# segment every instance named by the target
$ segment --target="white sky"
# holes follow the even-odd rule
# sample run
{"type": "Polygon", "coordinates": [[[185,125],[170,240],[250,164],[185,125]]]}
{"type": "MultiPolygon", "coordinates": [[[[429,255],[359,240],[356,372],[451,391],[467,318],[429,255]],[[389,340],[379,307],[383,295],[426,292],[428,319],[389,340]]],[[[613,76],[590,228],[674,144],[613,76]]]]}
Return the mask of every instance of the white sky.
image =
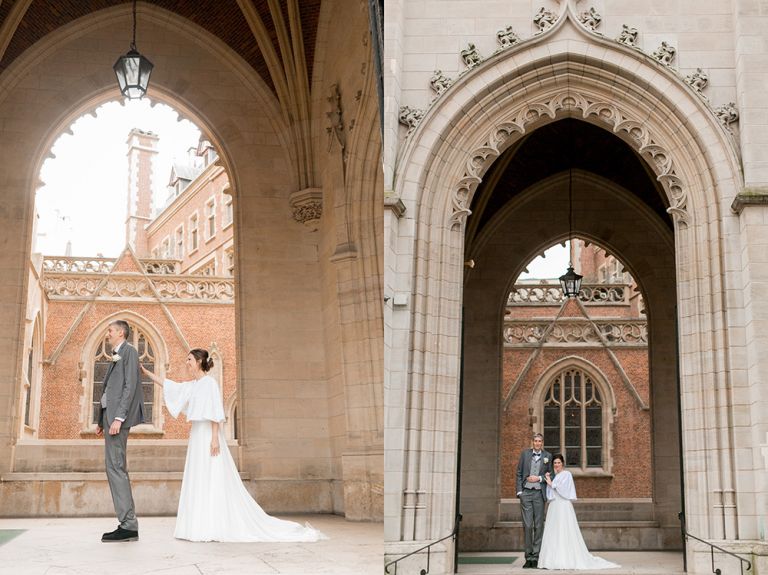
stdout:
{"type": "Polygon", "coordinates": [[[72,241],[72,256],[95,256],[98,252],[107,257],[116,257],[125,245],[125,223],[127,204],[127,136],[132,128],[155,132],[159,137],[153,182],[154,206],[165,204],[171,166],[174,161],[184,162],[189,147],[197,145],[200,133],[197,127],[187,120],[180,120],[176,112],[164,104],[151,105],[151,100],[145,99],[124,102],[112,101],[95,110],[96,118],[89,114],[76,120],[71,127],[72,135],[64,132],[52,146],[52,157],[44,162],[39,178],[46,184],[37,190],[36,205],[39,216],[34,251],[49,255],[65,255],[67,241],[72,241]]]}
{"type": "Polygon", "coordinates": [[[549,279],[558,278],[566,272],[569,258],[568,248],[558,243],[551,247],[545,251],[545,257],[537,256],[527,267],[529,273],[522,273],[518,279],[549,279]]]}

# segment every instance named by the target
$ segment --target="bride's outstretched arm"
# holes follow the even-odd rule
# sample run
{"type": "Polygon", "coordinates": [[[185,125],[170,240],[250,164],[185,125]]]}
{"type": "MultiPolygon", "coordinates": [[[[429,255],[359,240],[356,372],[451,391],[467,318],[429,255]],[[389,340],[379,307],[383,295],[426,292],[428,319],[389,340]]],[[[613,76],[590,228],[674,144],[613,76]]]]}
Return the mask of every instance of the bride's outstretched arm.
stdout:
{"type": "Polygon", "coordinates": [[[162,379],[158,376],[152,372],[148,371],[143,365],[140,365],[141,370],[145,375],[151,379],[154,384],[162,386],[163,384],[163,379],[162,379]]]}

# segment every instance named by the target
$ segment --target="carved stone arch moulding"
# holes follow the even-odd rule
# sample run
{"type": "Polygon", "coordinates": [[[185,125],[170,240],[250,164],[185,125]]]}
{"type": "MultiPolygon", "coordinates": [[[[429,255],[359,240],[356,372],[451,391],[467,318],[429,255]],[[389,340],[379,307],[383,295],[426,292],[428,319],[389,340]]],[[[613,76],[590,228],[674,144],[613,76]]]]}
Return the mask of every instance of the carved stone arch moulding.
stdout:
{"type": "Polygon", "coordinates": [[[532,128],[538,127],[543,121],[554,121],[559,112],[570,111],[574,116],[580,112],[582,119],[601,124],[626,142],[648,162],[665,191],[669,202],[667,212],[671,214],[678,225],[687,227],[691,222],[691,215],[688,206],[687,186],[678,172],[671,152],[658,135],[654,134],[647,125],[634,118],[615,103],[598,99],[571,89],[567,89],[540,99],[527,102],[513,111],[506,119],[491,127],[482,143],[470,152],[462,174],[452,188],[449,224],[451,229],[462,227],[471,212],[469,207],[474,193],[481,182],[485,173],[490,166],[515,139],[514,134],[524,135],[532,128]]]}

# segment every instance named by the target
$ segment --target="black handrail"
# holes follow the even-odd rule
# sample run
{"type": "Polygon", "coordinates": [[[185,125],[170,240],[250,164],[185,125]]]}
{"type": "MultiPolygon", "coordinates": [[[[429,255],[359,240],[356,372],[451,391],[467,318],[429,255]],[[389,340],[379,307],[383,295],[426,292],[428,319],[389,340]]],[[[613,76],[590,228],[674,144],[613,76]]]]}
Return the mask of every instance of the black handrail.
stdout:
{"type": "Polygon", "coordinates": [[[389,568],[394,565],[394,572],[390,575],[397,575],[397,563],[404,559],[421,552],[427,549],[427,567],[420,570],[420,575],[426,575],[429,573],[430,565],[430,554],[432,546],[445,540],[451,538],[455,539],[458,532],[459,524],[461,517],[460,515],[456,521],[454,528],[450,534],[442,538],[432,542],[418,549],[385,564],[384,569],[386,574],[390,574],[389,568]]]}
{"type": "Polygon", "coordinates": [[[685,525],[685,520],[682,512],[678,515],[681,522],[681,527],[682,533],[685,538],[689,537],[707,545],[710,547],[712,571],[715,575],[721,575],[721,571],[719,568],[715,568],[714,559],[714,549],[736,558],[740,561],[741,574],[744,575],[744,564],[746,563],[747,567],[746,570],[750,571],[752,565],[750,561],[732,552],[722,548],[710,542],[695,536],[687,532],[685,525]]]}

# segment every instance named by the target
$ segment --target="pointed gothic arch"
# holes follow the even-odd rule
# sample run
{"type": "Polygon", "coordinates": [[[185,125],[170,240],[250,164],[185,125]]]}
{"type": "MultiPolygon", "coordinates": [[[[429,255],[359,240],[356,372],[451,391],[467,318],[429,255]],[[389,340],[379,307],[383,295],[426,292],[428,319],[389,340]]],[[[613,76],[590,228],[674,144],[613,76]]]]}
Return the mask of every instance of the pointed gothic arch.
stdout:
{"type": "MultiPolygon", "coordinates": [[[[674,302],[663,302],[660,292],[651,296],[656,321],[662,320],[667,334],[674,333],[674,318],[683,318],[677,338],[684,361],[680,375],[684,446],[699,462],[701,446],[705,446],[707,464],[686,469],[686,485],[709,485],[709,492],[686,488],[690,528],[717,538],[733,536],[738,530],[734,512],[711,502],[734,490],[736,469],[718,454],[735,452],[725,430],[714,442],[692,423],[704,415],[696,394],[730,388],[727,322],[720,302],[726,293],[722,263],[730,250],[723,238],[723,221],[732,216],[722,210],[734,200],[740,184],[738,158],[730,133],[719,124],[709,108],[676,74],[640,52],[586,31],[575,19],[568,2],[556,26],[530,40],[501,51],[463,74],[434,102],[402,146],[393,192],[400,204],[393,291],[411,296],[393,307],[393,325],[408,335],[392,354],[407,358],[408,366],[398,374],[390,405],[403,407],[403,414],[392,412],[393,421],[405,416],[402,454],[391,452],[397,472],[387,493],[400,504],[400,537],[423,541],[448,534],[455,521],[455,492],[434,469],[451,469],[455,477],[455,451],[429,452],[423,445],[452,445],[457,431],[457,417],[440,418],[446,401],[457,401],[460,375],[462,304],[467,296],[467,278],[483,277],[477,257],[464,251],[466,223],[474,193],[495,161],[528,133],[567,117],[598,125],[631,147],[662,186],[675,227],[662,242],[672,244],[674,256],[664,263],[665,286],[678,291],[674,302]],[[713,334],[711,341],[701,342],[697,334],[713,334]]],[[[663,506],[668,532],[676,527],[674,493],[663,506]]],[[[621,259],[641,269],[650,269],[640,254],[621,259]]],[[[620,255],[630,248],[624,240],[610,247],[620,255]]],[[[543,242],[553,241],[563,232],[544,232],[543,242]]],[[[485,507],[476,513],[492,521],[493,512],[485,507]]],[[[624,194],[625,210],[637,209],[624,194]]],[[[755,522],[745,508],[745,525],[755,522]]],[[[477,468],[475,474],[496,475],[477,468]]],[[[674,365],[667,376],[675,380],[674,365]]],[[[495,303],[498,318],[501,297],[495,303]]],[[[480,509],[472,499],[471,509],[480,509]]]]}

